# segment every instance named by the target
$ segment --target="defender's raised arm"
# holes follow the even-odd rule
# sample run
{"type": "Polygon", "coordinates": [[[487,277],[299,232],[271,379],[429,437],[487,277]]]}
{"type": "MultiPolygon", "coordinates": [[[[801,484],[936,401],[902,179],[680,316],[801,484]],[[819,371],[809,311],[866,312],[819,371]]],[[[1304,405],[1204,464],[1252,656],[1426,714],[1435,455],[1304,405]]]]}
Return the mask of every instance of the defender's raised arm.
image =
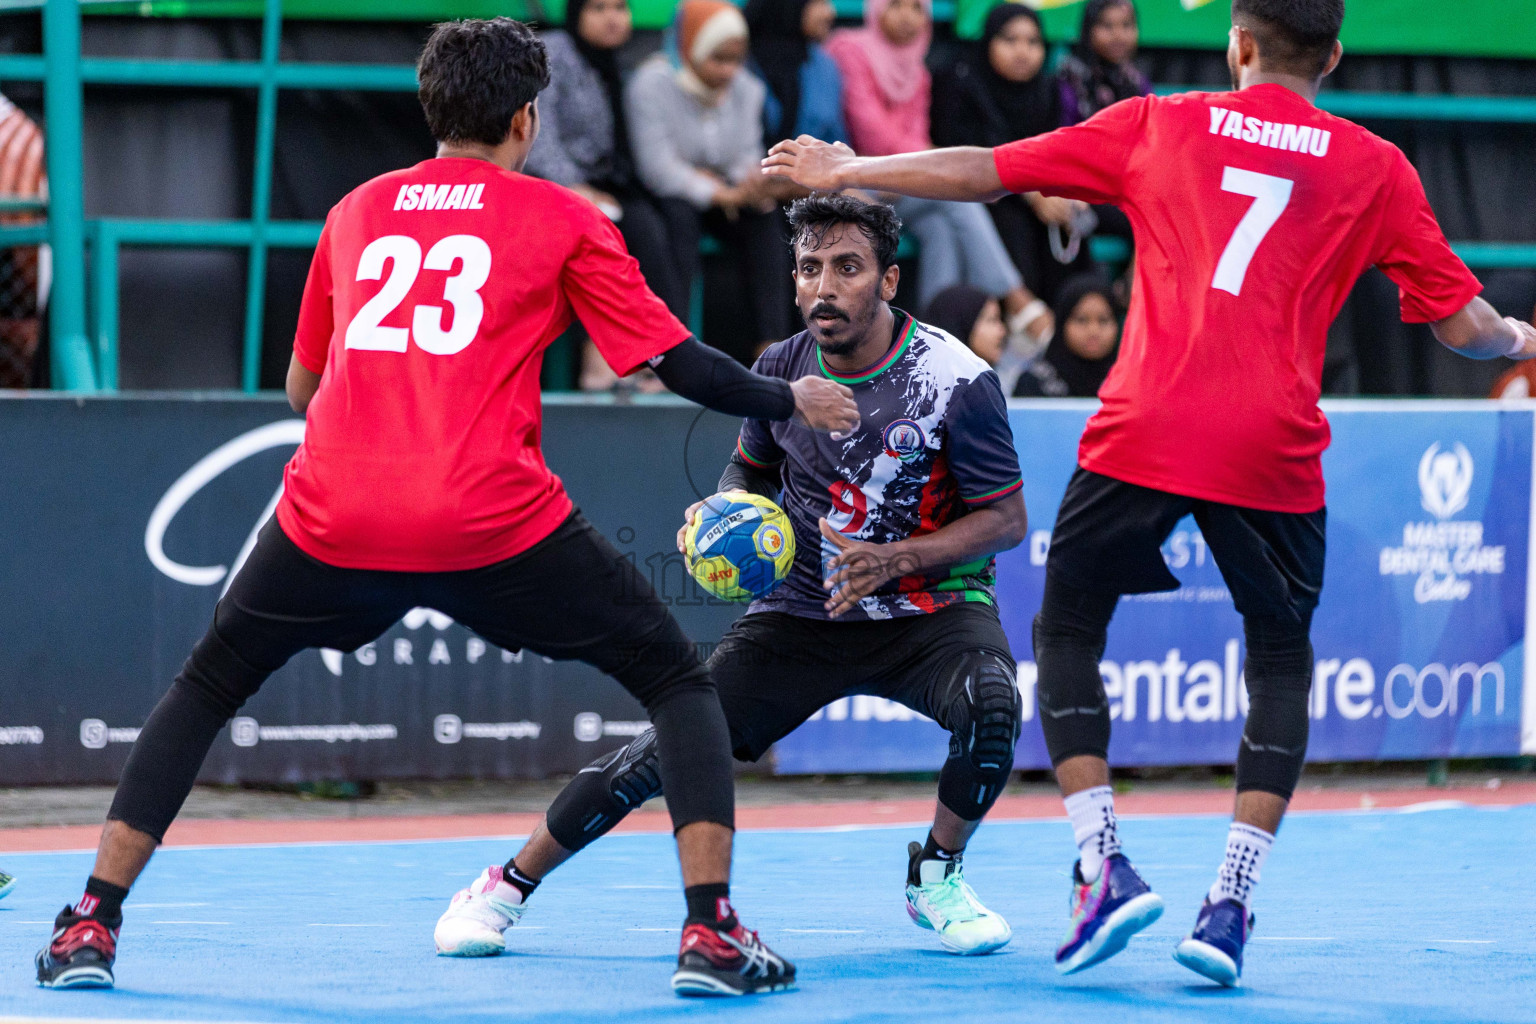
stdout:
{"type": "Polygon", "coordinates": [[[786,178],[815,191],[838,191],[855,188],[940,200],[989,202],[1008,193],[1001,181],[992,150],[980,147],[957,147],[880,157],[859,157],[845,143],[827,143],[804,134],[796,139],[782,141],[773,146],[762,164],[766,175],[786,178]]]}

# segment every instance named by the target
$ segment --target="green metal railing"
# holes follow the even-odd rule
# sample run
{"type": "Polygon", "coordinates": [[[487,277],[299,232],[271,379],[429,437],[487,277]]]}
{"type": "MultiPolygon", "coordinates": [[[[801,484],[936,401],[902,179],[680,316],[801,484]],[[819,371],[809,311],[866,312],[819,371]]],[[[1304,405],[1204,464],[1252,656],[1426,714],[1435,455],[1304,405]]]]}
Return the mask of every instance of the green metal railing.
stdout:
{"type": "MultiPolygon", "coordinates": [[[[47,224],[0,226],[0,246],[49,243],[53,249],[54,283],[50,303],[52,371],[56,386],[71,390],[115,390],[118,382],[118,254],[121,247],[233,247],[249,249],[241,379],[242,391],[258,390],[268,250],[273,247],[313,248],[323,225],[318,221],[271,221],[270,204],[278,89],[310,89],[415,92],[415,68],[410,65],[281,63],[279,58],[282,18],[282,0],[264,0],[260,60],[227,62],[124,59],[80,56],[80,0],[43,0],[5,5],[10,9],[42,7],[45,55],[0,55],[0,80],[42,81],[47,119],[47,161],[50,186],[47,224]],[[84,217],[82,131],[83,84],[165,87],[257,89],[255,160],[250,220],[241,221],[152,220],[84,217]],[[93,265],[88,296],[84,254],[89,242],[93,265]]],[[[38,210],[41,203],[0,205],[0,212],[38,210]]]]}
{"type": "MultiPolygon", "coordinates": [[[[284,63],[279,60],[283,0],[263,0],[259,61],[195,61],[83,57],[80,50],[82,0],[0,0],[0,10],[43,9],[44,55],[0,55],[0,80],[42,81],[47,118],[48,202],[0,199],[0,214],[47,211],[47,222],[0,226],[0,246],[51,244],[55,278],[49,307],[54,386],[70,390],[115,390],[118,385],[118,258],[121,247],[235,247],[249,250],[242,358],[241,389],[253,393],[259,385],[268,252],[273,248],[312,248],[320,235],[321,221],[271,221],[270,206],[278,90],[305,89],[415,92],[415,69],[411,65],[284,63]],[[82,131],[84,84],[155,87],[244,88],[257,90],[255,160],[250,220],[212,221],[104,218],[84,218],[82,131]],[[87,278],[85,257],[89,244],[92,273],[87,278]]],[[[1328,92],[1320,97],[1321,106],[1342,116],[1500,123],[1536,123],[1536,97],[1485,97],[1328,92]]],[[[1474,269],[1536,266],[1536,244],[1458,243],[1453,248],[1474,269]]],[[[1113,251],[1112,240],[1095,240],[1095,256],[1112,262],[1126,254],[1113,251]]]]}

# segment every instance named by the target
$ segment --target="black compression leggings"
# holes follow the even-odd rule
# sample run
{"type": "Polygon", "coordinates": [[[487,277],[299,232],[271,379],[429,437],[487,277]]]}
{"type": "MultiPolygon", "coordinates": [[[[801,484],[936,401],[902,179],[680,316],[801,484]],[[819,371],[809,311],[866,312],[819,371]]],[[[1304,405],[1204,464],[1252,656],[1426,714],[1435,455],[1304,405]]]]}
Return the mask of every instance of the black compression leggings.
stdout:
{"type": "Polygon", "coordinates": [[[441,573],[399,573],[333,568],[300,551],[272,521],[266,524],[249,559],[216,609],[213,623],[147,721],[128,759],[108,817],[160,840],[182,806],[219,731],[264,682],[293,655],[310,646],[352,650],[376,638],[414,606],[433,606],[504,649],[529,649],[552,658],[582,660],[616,677],[645,707],[657,731],[660,775],[666,784],[674,829],[699,821],[734,827],[730,740],[714,686],[695,649],[646,581],[575,511],[553,534],[526,552],[482,569],[441,573]],[[572,578],[584,581],[578,588],[559,585],[572,578]]]}

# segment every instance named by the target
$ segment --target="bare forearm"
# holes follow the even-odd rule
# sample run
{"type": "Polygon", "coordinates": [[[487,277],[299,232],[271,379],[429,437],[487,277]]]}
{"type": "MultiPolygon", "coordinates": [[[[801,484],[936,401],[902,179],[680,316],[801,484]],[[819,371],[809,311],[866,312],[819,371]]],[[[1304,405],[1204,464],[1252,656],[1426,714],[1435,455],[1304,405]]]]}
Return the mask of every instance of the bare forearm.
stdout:
{"type": "Polygon", "coordinates": [[[955,147],[881,157],[865,157],[851,160],[840,175],[841,187],[890,192],[913,197],[944,200],[989,202],[1008,193],[1001,183],[991,149],[977,147],[955,147]]]}
{"type": "Polygon", "coordinates": [[[1536,333],[1527,325],[1513,319],[1501,317],[1493,307],[1481,298],[1474,298],[1466,307],[1451,316],[1430,324],[1432,331],[1439,342],[1459,354],[1476,359],[1490,359],[1505,356],[1521,359],[1536,355],[1536,333]]]}
{"type": "Polygon", "coordinates": [[[907,563],[902,573],[918,571],[930,573],[975,561],[1016,547],[1026,536],[1028,524],[1022,496],[1016,494],[1007,499],[976,510],[933,532],[901,541],[900,559],[907,563]]]}

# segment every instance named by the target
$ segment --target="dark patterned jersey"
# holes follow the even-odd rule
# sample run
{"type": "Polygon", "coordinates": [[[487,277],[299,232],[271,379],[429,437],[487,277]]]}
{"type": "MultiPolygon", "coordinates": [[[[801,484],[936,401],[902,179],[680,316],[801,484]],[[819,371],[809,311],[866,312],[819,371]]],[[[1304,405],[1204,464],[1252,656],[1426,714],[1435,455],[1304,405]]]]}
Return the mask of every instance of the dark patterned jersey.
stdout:
{"type": "MultiPolygon", "coordinates": [[[[887,543],[935,531],[977,508],[1019,491],[1022,482],[999,380],[986,363],[953,337],[897,311],[893,345],[879,363],[860,374],[844,375],[829,371],[808,331],[767,348],[754,367],[758,373],[790,380],[817,373],[851,387],[860,410],[860,427],[842,441],[790,422],[745,420],[737,442],[740,457],[756,467],[781,470],[781,504],[793,522],[797,551],[790,575],[775,591],[753,603],[750,611],[779,611],[810,618],[826,618],[823,567],[837,552],[818,530],[820,517],[849,537],[873,543],[887,543]]],[[[842,616],[843,620],[880,619],[927,613],[963,601],[994,603],[995,560],[990,556],[968,564],[900,577],[890,582],[842,616]]]]}

